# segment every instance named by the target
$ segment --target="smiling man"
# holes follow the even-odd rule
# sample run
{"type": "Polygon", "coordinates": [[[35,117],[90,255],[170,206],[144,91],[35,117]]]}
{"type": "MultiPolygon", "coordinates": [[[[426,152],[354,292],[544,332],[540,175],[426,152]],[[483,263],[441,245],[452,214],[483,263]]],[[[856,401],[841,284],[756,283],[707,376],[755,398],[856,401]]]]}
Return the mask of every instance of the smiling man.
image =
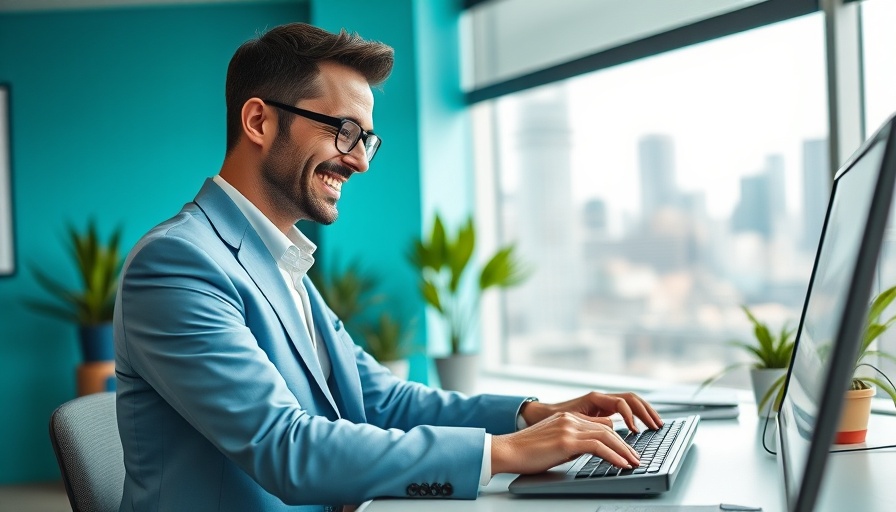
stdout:
{"type": "Polygon", "coordinates": [[[382,142],[373,129],[373,87],[386,80],[394,62],[392,48],[343,32],[335,35],[303,23],[280,26],[238,48],[226,74],[227,151],[219,174],[207,180],[193,201],[140,239],[127,258],[115,310],[117,412],[126,470],[121,511],[270,511],[331,509],[381,496],[472,499],[495,472],[537,473],[582,453],[595,453],[620,466],[637,465],[637,457],[612,429],[606,416],[619,412],[632,429],[636,417],[651,429],[661,424],[656,412],[636,395],[591,393],[564,403],[546,404],[521,397],[448,393],[397,379],[354,344],[306,275],[315,247],[294,225],[302,218],[328,225],[337,219],[342,192],[355,175],[367,171],[382,142]]]}

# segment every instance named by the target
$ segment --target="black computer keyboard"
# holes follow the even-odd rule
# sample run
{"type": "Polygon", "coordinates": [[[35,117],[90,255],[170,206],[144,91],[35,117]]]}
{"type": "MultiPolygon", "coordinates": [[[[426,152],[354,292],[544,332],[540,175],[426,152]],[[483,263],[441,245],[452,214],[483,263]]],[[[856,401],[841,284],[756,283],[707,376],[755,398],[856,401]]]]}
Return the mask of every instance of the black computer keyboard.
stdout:
{"type": "Polygon", "coordinates": [[[590,478],[620,476],[659,472],[666,456],[684,424],[684,420],[668,420],[659,430],[645,430],[639,433],[629,432],[623,438],[640,456],[640,466],[630,469],[620,469],[599,457],[593,456],[579,470],[576,474],[576,478],[590,478]]]}

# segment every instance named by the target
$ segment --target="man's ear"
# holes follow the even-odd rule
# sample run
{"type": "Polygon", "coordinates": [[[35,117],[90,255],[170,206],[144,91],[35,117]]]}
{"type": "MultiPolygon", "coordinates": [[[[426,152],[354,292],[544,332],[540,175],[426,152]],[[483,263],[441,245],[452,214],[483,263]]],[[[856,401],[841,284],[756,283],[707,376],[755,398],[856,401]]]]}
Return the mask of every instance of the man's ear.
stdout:
{"type": "Polygon", "coordinates": [[[248,140],[257,145],[263,147],[267,147],[273,140],[276,134],[277,125],[277,121],[274,117],[270,115],[270,109],[266,109],[265,103],[260,98],[251,98],[244,103],[241,113],[241,123],[244,134],[248,140]]]}

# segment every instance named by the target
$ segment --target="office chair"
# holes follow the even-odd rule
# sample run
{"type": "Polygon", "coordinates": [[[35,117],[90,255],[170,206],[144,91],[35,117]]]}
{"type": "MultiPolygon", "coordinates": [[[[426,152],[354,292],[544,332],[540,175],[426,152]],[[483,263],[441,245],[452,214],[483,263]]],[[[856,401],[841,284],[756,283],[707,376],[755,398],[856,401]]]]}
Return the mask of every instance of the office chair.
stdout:
{"type": "Polygon", "coordinates": [[[117,426],[114,392],[102,392],[79,397],[63,404],[52,413],[49,426],[51,440],[66,490],[73,512],[117,512],[121,503],[125,472],[122,447],[117,426]]]}

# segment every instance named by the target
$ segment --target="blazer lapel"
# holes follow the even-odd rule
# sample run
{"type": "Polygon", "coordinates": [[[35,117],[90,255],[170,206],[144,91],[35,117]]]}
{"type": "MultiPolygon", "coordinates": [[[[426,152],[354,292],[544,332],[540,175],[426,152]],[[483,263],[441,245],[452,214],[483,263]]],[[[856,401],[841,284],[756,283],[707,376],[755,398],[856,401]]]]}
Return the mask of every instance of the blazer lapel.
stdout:
{"type": "Polygon", "coordinates": [[[212,180],[208,178],[195,199],[196,203],[205,214],[223,241],[233,248],[240,263],[276,312],[288,338],[299,355],[306,370],[312,377],[331,406],[338,416],[339,410],[327,385],[307,329],[300,319],[290,292],[280,273],[279,268],[267,248],[246,218],[225,192],[212,180]]]}
{"type": "Polygon", "coordinates": [[[366,416],[364,412],[362,390],[354,350],[354,345],[346,331],[342,321],[327,314],[329,310],[320,294],[316,289],[310,279],[306,276],[303,281],[307,289],[315,325],[321,337],[320,342],[325,343],[331,360],[331,378],[335,383],[341,398],[340,410],[345,418],[355,422],[366,422],[366,416]]]}

